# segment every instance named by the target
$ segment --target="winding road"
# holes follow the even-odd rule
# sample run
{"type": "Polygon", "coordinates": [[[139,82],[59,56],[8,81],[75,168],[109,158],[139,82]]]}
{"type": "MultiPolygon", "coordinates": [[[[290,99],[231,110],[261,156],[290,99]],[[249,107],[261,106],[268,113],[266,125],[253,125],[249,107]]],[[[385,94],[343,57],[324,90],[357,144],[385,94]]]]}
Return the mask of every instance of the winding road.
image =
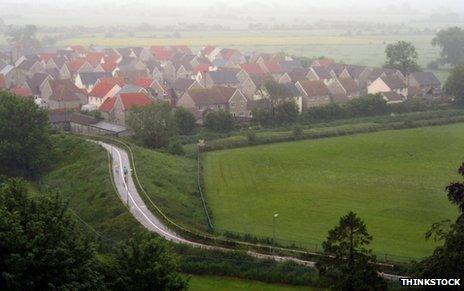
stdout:
{"type": "MultiPolygon", "coordinates": [[[[234,251],[236,250],[221,247],[202,244],[183,238],[170,229],[150,211],[139,194],[133,180],[130,160],[126,151],[113,145],[99,141],[95,141],[111,154],[112,160],[112,168],[114,181],[119,197],[126,205],[133,216],[145,227],[149,230],[156,233],[167,240],[177,243],[184,244],[205,249],[224,251],[234,251]],[[127,176],[124,175],[124,167],[128,170],[127,176]]],[[[302,260],[290,257],[271,255],[248,251],[247,254],[256,258],[263,259],[268,259],[280,262],[290,261],[313,268],[315,267],[315,262],[302,260]]],[[[400,278],[406,278],[403,276],[393,275],[384,273],[380,273],[382,277],[392,280],[397,280],[400,278]]]]}
{"type": "MultiPolygon", "coordinates": [[[[112,158],[112,168],[114,181],[119,197],[126,205],[133,216],[145,227],[149,230],[156,233],[167,240],[177,243],[184,244],[205,249],[225,251],[234,251],[234,250],[221,247],[207,245],[188,240],[180,236],[170,229],[150,211],[139,194],[133,180],[130,160],[126,151],[120,148],[110,144],[99,141],[97,143],[109,152],[112,158]],[[123,168],[128,169],[128,173],[125,178],[123,168]]],[[[262,259],[269,259],[280,262],[291,261],[310,267],[315,267],[315,262],[301,260],[291,257],[275,256],[249,251],[246,253],[254,257],[262,259]]]]}

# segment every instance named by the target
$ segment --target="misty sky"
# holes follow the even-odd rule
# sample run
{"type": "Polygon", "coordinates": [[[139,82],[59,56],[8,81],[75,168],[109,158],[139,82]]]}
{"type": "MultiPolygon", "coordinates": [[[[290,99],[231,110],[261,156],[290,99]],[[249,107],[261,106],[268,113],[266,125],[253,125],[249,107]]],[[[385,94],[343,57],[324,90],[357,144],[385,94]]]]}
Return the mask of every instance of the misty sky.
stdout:
{"type": "Polygon", "coordinates": [[[272,21],[284,22],[293,21],[315,21],[319,19],[329,19],[331,15],[336,19],[365,20],[381,22],[385,21],[406,22],[418,19],[424,19],[431,14],[452,13],[459,14],[464,20],[464,0],[343,0],[196,0],[68,0],[0,0],[0,16],[8,23],[16,24],[33,23],[40,25],[88,25],[135,24],[143,22],[154,24],[164,22],[168,23],[209,22],[208,18],[222,18],[225,23],[231,22],[235,19],[251,18],[255,21],[273,18],[272,21]]]}

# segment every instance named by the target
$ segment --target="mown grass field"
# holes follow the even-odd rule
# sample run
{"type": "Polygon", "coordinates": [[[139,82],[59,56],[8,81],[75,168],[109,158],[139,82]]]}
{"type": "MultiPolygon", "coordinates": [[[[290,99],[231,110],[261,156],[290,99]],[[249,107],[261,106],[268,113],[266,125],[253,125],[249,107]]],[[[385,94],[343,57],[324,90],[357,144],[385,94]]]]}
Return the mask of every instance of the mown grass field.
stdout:
{"type": "Polygon", "coordinates": [[[285,244],[297,243],[313,248],[326,238],[328,230],[337,224],[339,217],[352,210],[358,213],[365,221],[369,231],[374,237],[372,247],[379,256],[390,255],[390,259],[399,260],[422,257],[431,253],[435,244],[424,239],[425,233],[433,222],[456,217],[457,211],[446,199],[444,188],[449,182],[458,179],[457,168],[464,159],[464,123],[452,125],[382,132],[324,139],[276,144],[212,152],[204,155],[204,173],[208,203],[213,213],[215,227],[219,229],[270,237],[273,233],[273,214],[278,213],[275,230],[280,243],[285,244]]]}
{"type": "Polygon", "coordinates": [[[234,291],[238,290],[255,291],[300,291],[307,290],[305,291],[323,290],[311,287],[298,287],[286,285],[270,284],[256,281],[244,280],[240,279],[223,277],[207,276],[192,276],[190,280],[189,286],[189,290],[194,291],[234,291]]]}
{"type": "MultiPolygon", "coordinates": [[[[69,203],[69,208],[89,225],[107,238],[114,240],[124,240],[128,238],[134,233],[143,229],[140,225],[127,210],[115,191],[110,178],[107,152],[96,144],[68,135],[54,135],[53,140],[54,151],[57,158],[56,164],[50,172],[45,175],[41,181],[40,185],[59,192],[69,203]]],[[[92,233],[92,231],[80,221],[83,226],[92,233]]]]}
{"type": "MultiPolygon", "coordinates": [[[[154,203],[171,219],[177,223],[191,229],[207,230],[206,218],[200,198],[197,192],[196,175],[196,161],[192,159],[170,155],[135,146],[133,148],[137,172],[141,183],[154,203]]],[[[149,201],[140,193],[145,200],[148,207],[154,209],[149,201]]]]}

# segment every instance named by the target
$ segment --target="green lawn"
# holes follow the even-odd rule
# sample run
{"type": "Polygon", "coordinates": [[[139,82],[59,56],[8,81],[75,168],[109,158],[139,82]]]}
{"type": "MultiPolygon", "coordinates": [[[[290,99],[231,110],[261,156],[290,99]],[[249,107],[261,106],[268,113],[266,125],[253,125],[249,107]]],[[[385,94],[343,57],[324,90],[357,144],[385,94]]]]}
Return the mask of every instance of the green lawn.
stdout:
{"type": "MultiPolygon", "coordinates": [[[[134,146],[133,149],[137,172],[141,183],[154,203],[156,203],[169,218],[185,227],[205,230],[207,229],[206,216],[197,190],[196,177],[196,160],[162,153],[140,147],[134,146]]],[[[148,207],[152,207],[147,198],[146,202],[148,207]]]]}
{"type": "Polygon", "coordinates": [[[189,290],[194,291],[234,291],[238,290],[255,291],[301,291],[322,290],[312,287],[297,287],[286,285],[282,285],[263,283],[262,282],[245,280],[240,279],[223,277],[207,276],[192,276],[189,285],[189,290]]]}
{"type": "Polygon", "coordinates": [[[204,156],[204,173],[208,201],[213,213],[215,227],[219,229],[272,237],[274,213],[279,213],[276,223],[276,235],[282,244],[296,243],[311,247],[321,243],[327,235],[327,231],[337,224],[339,217],[352,210],[362,217],[374,239],[372,246],[378,255],[391,254],[395,260],[422,257],[431,253],[435,243],[425,241],[424,235],[433,222],[456,217],[457,211],[446,199],[444,188],[449,182],[458,179],[457,168],[464,159],[464,124],[453,125],[374,133],[307,141],[303,141],[211,152],[204,156]]]}
{"type": "Polygon", "coordinates": [[[88,224],[108,238],[115,240],[125,240],[132,234],[143,229],[127,210],[115,191],[110,178],[107,152],[96,144],[68,135],[54,135],[52,141],[57,160],[52,170],[41,180],[40,185],[59,192],[69,203],[69,208],[88,224]]]}

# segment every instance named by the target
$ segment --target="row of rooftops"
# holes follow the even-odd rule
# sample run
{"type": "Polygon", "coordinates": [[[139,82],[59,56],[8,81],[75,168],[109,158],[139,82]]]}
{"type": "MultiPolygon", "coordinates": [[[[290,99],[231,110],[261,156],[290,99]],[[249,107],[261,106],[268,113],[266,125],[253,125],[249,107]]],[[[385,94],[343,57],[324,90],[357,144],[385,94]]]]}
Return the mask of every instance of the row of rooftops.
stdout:
{"type": "MultiPolygon", "coordinates": [[[[115,86],[120,86],[116,97],[120,98],[125,107],[148,104],[148,93],[141,92],[140,88],[147,89],[157,82],[167,95],[175,95],[175,91],[186,91],[194,82],[208,78],[212,81],[211,90],[199,90],[193,95],[204,96],[227,89],[217,89],[223,87],[239,87],[242,81],[238,75],[244,73],[259,88],[269,77],[279,82],[285,75],[290,81],[289,90],[295,91],[296,84],[300,85],[308,96],[328,95],[329,91],[324,81],[335,80],[344,88],[347,93],[357,92],[375,80],[380,78],[392,89],[407,87],[410,77],[422,85],[441,86],[439,81],[432,72],[416,72],[406,77],[396,70],[337,63],[330,59],[315,60],[310,68],[304,68],[298,60],[278,54],[243,53],[236,49],[206,46],[196,55],[186,46],[161,46],[113,48],[70,46],[65,49],[61,49],[22,56],[13,62],[6,53],[0,54],[0,88],[7,88],[7,75],[14,69],[27,73],[39,63],[43,67],[40,72],[29,76],[23,86],[9,87],[12,91],[22,96],[39,95],[40,86],[48,79],[52,92],[50,98],[63,101],[80,99],[82,95],[104,98],[115,86]],[[182,68],[189,73],[189,77],[177,77],[169,81],[165,79],[166,72],[172,69],[176,72],[182,68]],[[75,81],[78,77],[83,85],[93,89],[87,90],[76,87],[75,81]],[[70,78],[61,79],[66,70],[70,78]],[[162,80],[156,79],[155,74],[160,74],[162,80]]],[[[115,98],[105,100],[101,108],[103,112],[114,106],[115,98]]],[[[182,96],[173,96],[178,99],[182,96]]],[[[228,94],[215,94],[219,96],[228,94]]]]}

